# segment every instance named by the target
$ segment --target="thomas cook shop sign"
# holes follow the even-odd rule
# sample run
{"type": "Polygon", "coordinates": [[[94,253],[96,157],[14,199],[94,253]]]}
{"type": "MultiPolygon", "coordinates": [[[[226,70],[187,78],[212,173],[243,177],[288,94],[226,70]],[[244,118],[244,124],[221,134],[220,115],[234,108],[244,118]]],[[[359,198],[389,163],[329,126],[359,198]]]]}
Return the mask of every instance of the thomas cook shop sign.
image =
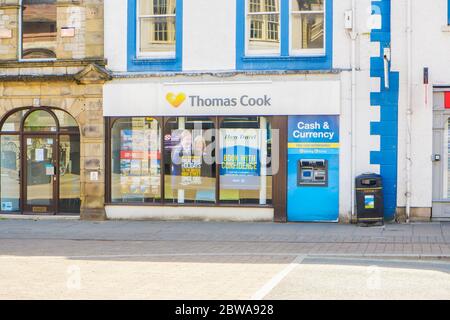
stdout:
{"type": "Polygon", "coordinates": [[[261,115],[334,114],[340,114],[340,81],[282,81],[240,82],[176,83],[150,83],[143,81],[114,81],[105,85],[104,90],[104,110],[105,116],[182,116],[233,115],[261,115]]]}

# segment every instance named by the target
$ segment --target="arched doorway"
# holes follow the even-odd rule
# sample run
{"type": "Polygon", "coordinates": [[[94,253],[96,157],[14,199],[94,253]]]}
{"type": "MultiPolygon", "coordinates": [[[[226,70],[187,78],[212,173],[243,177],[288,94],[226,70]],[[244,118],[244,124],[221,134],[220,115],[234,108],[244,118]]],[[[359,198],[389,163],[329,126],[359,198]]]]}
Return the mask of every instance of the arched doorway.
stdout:
{"type": "Polygon", "coordinates": [[[10,111],[0,120],[0,201],[2,213],[47,214],[55,214],[59,213],[76,214],[80,213],[80,134],[77,122],[70,114],[61,109],[45,107],[26,107],[10,111]]]}

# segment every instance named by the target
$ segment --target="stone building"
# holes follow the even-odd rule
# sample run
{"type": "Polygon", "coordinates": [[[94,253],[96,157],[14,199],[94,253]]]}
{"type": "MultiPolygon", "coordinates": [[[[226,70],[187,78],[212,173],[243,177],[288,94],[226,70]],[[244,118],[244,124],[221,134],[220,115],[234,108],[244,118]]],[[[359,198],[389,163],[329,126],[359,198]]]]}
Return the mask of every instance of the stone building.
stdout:
{"type": "Polygon", "coordinates": [[[0,0],[0,84],[1,166],[1,211],[23,213],[69,213],[78,214],[87,219],[104,217],[104,129],[102,105],[102,85],[109,77],[103,56],[103,0],[0,0]]]}

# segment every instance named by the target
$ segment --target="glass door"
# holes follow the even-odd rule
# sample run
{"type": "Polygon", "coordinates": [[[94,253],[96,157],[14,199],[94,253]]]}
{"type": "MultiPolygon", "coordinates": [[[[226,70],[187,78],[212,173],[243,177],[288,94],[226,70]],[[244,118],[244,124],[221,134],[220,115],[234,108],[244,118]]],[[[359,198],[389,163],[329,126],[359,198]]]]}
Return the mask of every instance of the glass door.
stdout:
{"type": "Polygon", "coordinates": [[[56,168],[57,163],[56,156],[56,137],[52,136],[24,135],[24,142],[25,152],[24,175],[24,212],[36,214],[55,213],[55,193],[57,183],[56,168]]]}

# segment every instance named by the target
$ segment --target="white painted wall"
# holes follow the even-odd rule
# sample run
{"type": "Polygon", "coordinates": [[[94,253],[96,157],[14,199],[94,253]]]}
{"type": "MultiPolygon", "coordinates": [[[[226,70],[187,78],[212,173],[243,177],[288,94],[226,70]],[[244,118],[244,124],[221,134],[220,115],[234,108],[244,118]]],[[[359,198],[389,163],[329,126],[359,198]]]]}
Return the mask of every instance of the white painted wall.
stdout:
{"type": "MultiPolygon", "coordinates": [[[[183,71],[192,73],[201,72],[229,71],[235,69],[236,51],[236,0],[185,0],[184,5],[183,28],[183,71]]],[[[257,80],[292,81],[341,80],[341,97],[340,104],[341,118],[340,191],[340,214],[342,218],[347,217],[351,209],[351,177],[350,173],[351,163],[351,78],[350,67],[351,41],[344,28],[344,12],[351,9],[351,0],[334,0],[333,39],[333,68],[344,70],[338,75],[303,75],[281,76],[267,75],[253,76],[241,74],[226,78],[226,81],[253,81],[257,80]]],[[[370,17],[370,0],[357,0],[356,23],[358,32],[357,49],[357,120],[357,164],[356,173],[379,172],[379,166],[370,166],[370,151],[379,150],[380,146],[379,138],[370,135],[370,122],[380,120],[379,109],[370,105],[370,90],[379,88],[379,83],[370,78],[370,55],[377,55],[377,46],[371,43],[367,24],[370,17]]],[[[116,72],[126,71],[126,1],[120,0],[105,0],[105,55],[109,62],[108,67],[116,72]]],[[[143,82],[195,82],[224,80],[204,74],[193,77],[180,76],[165,78],[137,78],[130,80],[116,80],[136,83],[135,88],[130,90],[123,104],[130,105],[130,99],[140,96],[137,91],[143,82]]],[[[105,102],[112,98],[105,92],[105,102]]]]}
{"type": "Polygon", "coordinates": [[[183,10],[183,71],[235,70],[235,62],[236,52],[235,46],[236,40],[236,1],[224,0],[190,0],[184,1],[183,10]]]}
{"type": "MultiPolygon", "coordinates": [[[[447,27],[447,0],[435,0],[425,3],[419,0],[413,0],[413,24],[412,28],[413,36],[413,65],[412,72],[413,80],[412,150],[412,207],[431,207],[432,197],[432,164],[431,160],[432,148],[432,107],[433,103],[432,85],[450,85],[450,31],[447,27]],[[429,67],[430,73],[430,84],[428,92],[428,105],[425,104],[425,88],[423,84],[423,67],[429,67]]],[[[405,206],[406,167],[405,163],[406,153],[405,141],[406,137],[407,81],[406,0],[392,1],[392,48],[393,70],[400,72],[399,128],[399,152],[398,159],[399,163],[398,184],[398,206],[405,206]]]]}
{"type": "Polygon", "coordinates": [[[129,206],[106,206],[105,209],[107,218],[114,220],[153,220],[192,220],[215,221],[232,221],[255,222],[269,222],[273,221],[274,213],[274,208],[250,208],[240,207],[238,211],[233,208],[215,207],[196,207],[182,206],[178,207],[162,206],[129,206]]]}
{"type": "Polygon", "coordinates": [[[128,0],[104,0],[104,55],[108,62],[108,69],[118,72],[125,72],[127,68],[127,12],[128,0]]]}

